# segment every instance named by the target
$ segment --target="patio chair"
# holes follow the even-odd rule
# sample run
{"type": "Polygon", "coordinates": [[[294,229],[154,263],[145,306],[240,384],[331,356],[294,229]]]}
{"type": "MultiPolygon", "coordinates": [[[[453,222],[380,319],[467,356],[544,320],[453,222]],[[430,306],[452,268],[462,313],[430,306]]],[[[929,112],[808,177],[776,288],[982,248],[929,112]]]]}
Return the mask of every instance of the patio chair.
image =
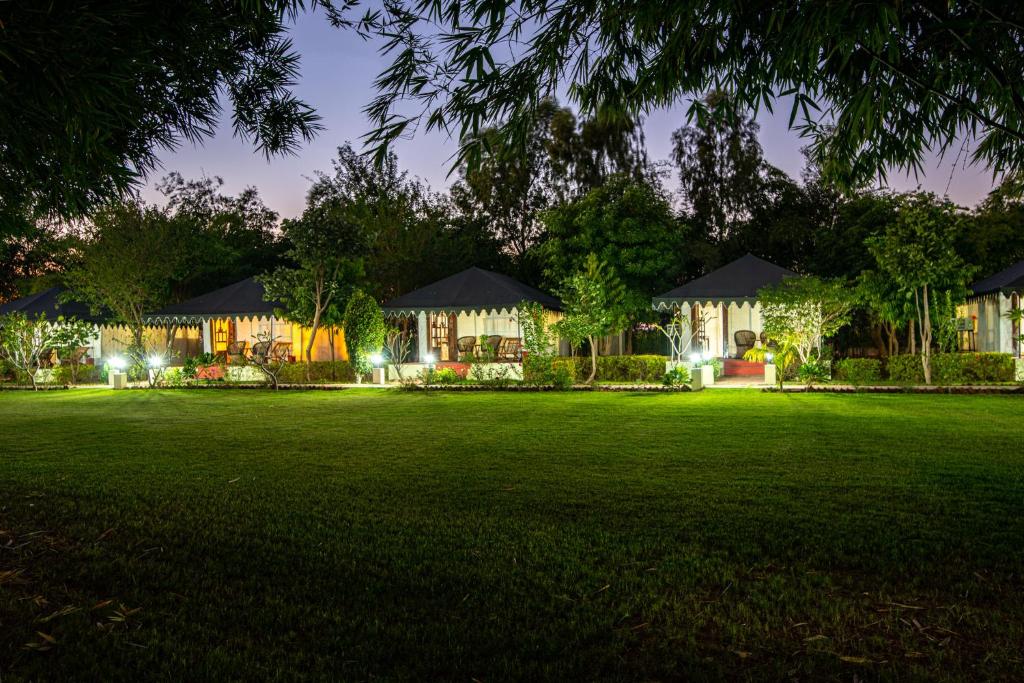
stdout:
{"type": "Polygon", "coordinates": [[[57,360],[58,364],[64,364],[66,363],[71,365],[84,364],[86,356],[89,350],[89,347],[78,347],[69,353],[66,357],[62,357],[58,353],[57,360]]]}
{"type": "Polygon", "coordinates": [[[522,351],[522,343],[520,338],[512,337],[506,337],[502,339],[498,355],[498,359],[509,362],[519,362],[522,351]]]}
{"type": "Polygon", "coordinates": [[[503,337],[500,335],[492,335],[487,337],[486,342],[494,356],[498,355],[503,337]]]}
{"type": "Polygon", "coordinates": [[[256,342],[252,347],[251,354],[252,360],[258,363],[265,363],[270,360],[271,342],[269,341],[256,342]]]}
{"type": "Polygon", "coordinates": [[[477,339],[473,336],[464,336],[457,339],[457,343],[458,355],[460,360],[465,356],[473,354],[477,341],[477,339]]]}
{"type": "Polygon", "coordinates": [[[55,351],[53,348],[46,348],[39,354],[38,361],[39,368],[53,368],[55,351]]]}
{"type": "Polygon", "coordinates": [[[775,342],[769,341],[765,332],[760,332],[760,343],[763,348],[776,348],[775,342]]]}
{"type": "Polygon", "coordinates": [[[757,336],[753,331],[747,330],[737,330],[734,334],[734,339],[736,347],[736,356],[741,359],[746,352],[754,347],[757,340],[757,336]]]}
{"type": "Polygon", "coordinates": [[[246,341],[236,341],[228,345],[226,352],[227,363],[244,363],[246,359],[246,350],[248,345],[246,341]]]}
{"type": "Polygon", "coordinates": [[[292,354],[292,342],[275,342],[272,347],[271,356],[274,361],[288,361],[292,354]]]}

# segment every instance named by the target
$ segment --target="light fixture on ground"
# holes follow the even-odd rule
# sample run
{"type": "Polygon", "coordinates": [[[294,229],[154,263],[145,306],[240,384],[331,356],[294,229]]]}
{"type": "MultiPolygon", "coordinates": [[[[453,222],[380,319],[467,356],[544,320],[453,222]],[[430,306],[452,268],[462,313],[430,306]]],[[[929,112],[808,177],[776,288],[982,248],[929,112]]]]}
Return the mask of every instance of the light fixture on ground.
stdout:
{"type": "Polygon", "coordinates": [[[370,356],[370,359],[373,366],[372,377],[373,383],[383,385],[386,383],[386,369],[383,365],[384,359],[381,353],[375,353],[370,356]]]}
{"type": "Polygon", "coordinates": [[[120,356],[114,356],[108,362],[108,382],[110,387],[116,389],[125,389],[128,385],[128,378],[125,369],[127,364],[124,358],[120,356]]]}

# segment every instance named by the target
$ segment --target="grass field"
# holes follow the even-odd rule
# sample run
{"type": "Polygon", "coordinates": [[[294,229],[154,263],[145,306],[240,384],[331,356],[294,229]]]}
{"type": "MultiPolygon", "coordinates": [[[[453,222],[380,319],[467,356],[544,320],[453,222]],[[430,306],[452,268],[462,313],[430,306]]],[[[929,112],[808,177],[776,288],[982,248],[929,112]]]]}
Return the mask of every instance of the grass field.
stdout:
{"type": "Polygon", "coordinates": [[[1024,673],[1024,400],[1002,396],[786,395],[714,390],[695,394],[426,394],[393,392],[81,391],[0,393],[0,680],[234,679],[665,680],[744,679],[1022,679],[1024,673]]]}

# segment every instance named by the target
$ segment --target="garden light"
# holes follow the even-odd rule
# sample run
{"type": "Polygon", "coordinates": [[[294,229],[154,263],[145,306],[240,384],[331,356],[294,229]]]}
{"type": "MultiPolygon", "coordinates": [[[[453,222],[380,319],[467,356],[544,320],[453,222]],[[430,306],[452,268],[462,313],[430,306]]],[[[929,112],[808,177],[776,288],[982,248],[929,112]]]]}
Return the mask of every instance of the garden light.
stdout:
{"type": "Polygon", "coordinates": [[[110,359],[109,363],[112,368],[118,371],[123,370],[126,365],[125,360],[119,356],[115,356],[110,359]]]}
{"type": "Polygon", "coordinates": [[[428,353],[424,355],[424,360],[428,365],[432,365],[435,361],[435,357],[433,353],[428,353]]]}
{"type": "Polygon", "coordinates": [[[372,364],[376,367],[380,367],[383,361],[383,357],[380,353],[376,353],[371,355],[370,359],[372,364]]]}
{"type": "Polygon", "coordinates": [[[765,361],[769,363],[773,362],[774,358],[774,354],[772,353],[766,353],[765,356],[765,361]]]}
{"type": "Polygon", "coordinates": [[[698,364],[701,360],[701,355],[698,353],[692,353],[690,356],[690,360],[694,365],[698,364]]]}
{"type": "Polygon", "coordinates": [[[704,351],[702,355],[703,360],[707,361],[712,359],[712,353],[709,351],[704,351]]]}
{"type": "Polygon", "coordinates": [[[163,366],[164,362],[163,357],[156,355],[152,355],[154,356],[149,357],[148,361],[150,368],[159,368],[163,366]]]}

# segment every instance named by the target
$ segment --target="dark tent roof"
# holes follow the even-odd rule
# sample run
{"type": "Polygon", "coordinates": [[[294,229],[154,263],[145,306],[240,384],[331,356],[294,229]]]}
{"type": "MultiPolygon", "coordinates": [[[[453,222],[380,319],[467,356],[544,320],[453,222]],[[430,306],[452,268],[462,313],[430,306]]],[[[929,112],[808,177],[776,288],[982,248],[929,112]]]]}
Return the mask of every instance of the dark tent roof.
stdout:
{"type": "Polygon", "coordinates": [[[981,295],[1003,290],[1024,290],[1024,259],[1003,270],[971,285],[970,289],[974,295],[981,295]]]}
{"type": "Polygon", "coordinates": [[[474,267],[463,271],[398,297],[386,303],[383,307],[385,311],[393,313],[413,313],[421,311],[447,311],[452,312],[509,309],[524,301],[534,301],[549,309],[560,310],[562,305],[558,299],[505,275],[474,267]]]}
{"type": "Polygon", "coordinates": [[[169,306],[145,316],[148,322],[188,322],[195,323],[212,318],[235,317],[259,317],[273,315],[274,308],[280,308],[280,302],[266,301],[264,286],[251,277],[244,280],[196,297],[181,303],[169,306]]]}
{"type": "Polygon", "coordinates": [[[725,302],[751,300],[756,299],[757,291],[764,286],[777,284],[785,278],[798,276],[794,272],[766,261],[751,254],[747,254],[703,276],[653,298],[653,304],[657,309],[684,302],[725,302]]]}
{"type": "Polygon", "coordinates": [[[19,312],[31,318],[36,318],[44,314],[48,320],[54,320],[58,317],[70,318],[74,317],[80,320],[96,323],[103,323],[104,317],[93,314],[87,305],[73,301],[63,301],[62,296],[67,290],[57,287],[52,287],[34,294],[4,303],[0,305],[0,315],[19,312]]]}

